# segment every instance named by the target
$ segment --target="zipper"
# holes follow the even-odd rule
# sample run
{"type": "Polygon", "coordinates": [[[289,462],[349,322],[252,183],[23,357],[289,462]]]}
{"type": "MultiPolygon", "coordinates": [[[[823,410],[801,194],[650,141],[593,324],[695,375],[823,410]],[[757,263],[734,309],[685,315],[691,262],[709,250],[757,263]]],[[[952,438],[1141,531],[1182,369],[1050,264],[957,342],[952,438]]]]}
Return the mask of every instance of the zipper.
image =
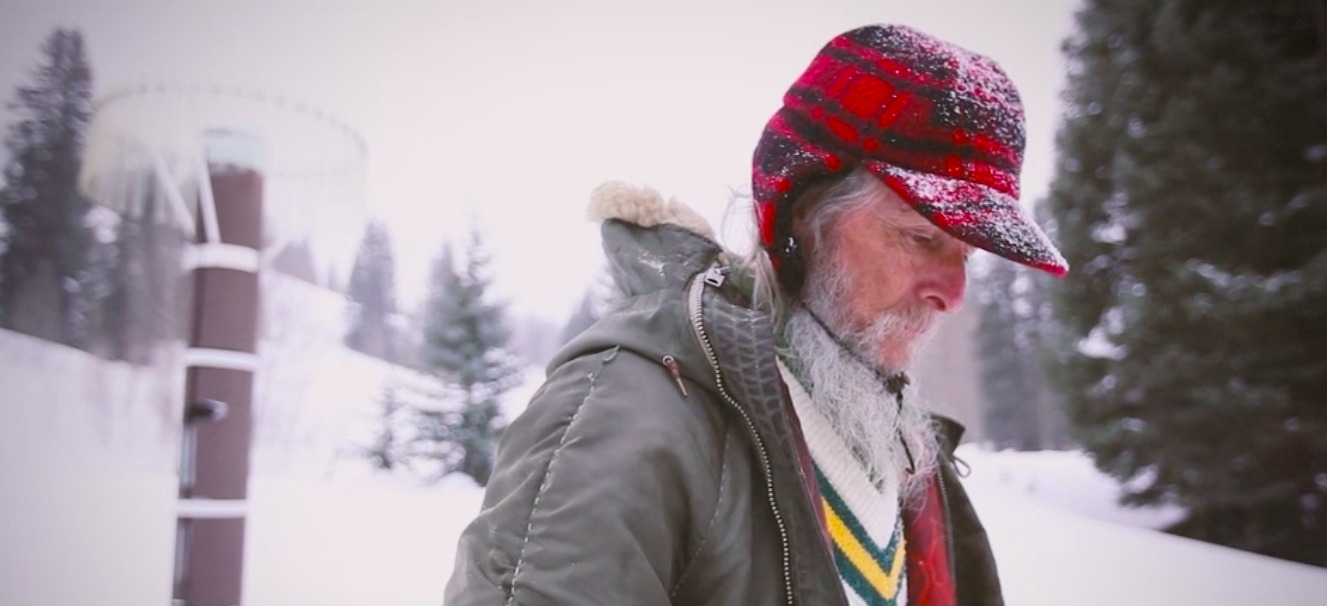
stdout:
{"type": "Polygon", "coordinates": [[[662,363],[666,368],[676,383],[683,398],[687,398],[688,394],[681,376],[680,367],[675,357],[671,355],[664,355],[661,360],[662,363]]]}
{"type": "MultiPolygon", "coordinates": [[[[950,504],[947,491],[943,477],[943,473],[938,471],[936,475],[936,479],[939,491],[941,497],[947,553],[947,558],[950,569],[955,598],[957,600],[959,595],[958,590],[958,579],[950,504]]],[[[942,461],[941,465],[946,464],[942,461]]]]}
{"type": "Polygon", "coordinates": [[[716,287],[722,287],[726,279],[726,273],[724,269],[716,266],[711,266],[706,272],[703,278],[706,284],[716,287]]]}
{"type": "Polygon", "coordinates": [[[793,590],[789,540],[785,522],[776,502],[772,469],[766,447],[747,412],[733,399],[724,386],[721,370],[711,342],[705,329],[701,312],[701,302],[705,285],[718,287],[722,286],[726,278],[722,269],[713,265],[698,279],[693,280],[689,293],[689,315],[693,330],[701,344],[707,359],[714,373],[720,396],[742,419],[755,445],[761,464],[766,486],[768,503],[779,531],[782,551],[783,577],[787,604],[791,606],[796,603],[793,590]]]}

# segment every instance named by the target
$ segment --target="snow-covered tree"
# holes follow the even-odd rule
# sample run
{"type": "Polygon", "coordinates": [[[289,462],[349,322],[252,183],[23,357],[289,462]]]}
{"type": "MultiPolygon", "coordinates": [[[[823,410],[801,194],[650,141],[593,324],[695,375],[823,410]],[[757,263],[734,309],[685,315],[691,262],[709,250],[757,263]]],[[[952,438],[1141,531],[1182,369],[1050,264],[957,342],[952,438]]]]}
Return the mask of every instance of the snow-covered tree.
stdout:
{"type": "Polygon", "coordinates": [[[407,438],[403,434],[404,430],[402,417],[407,411],[402,395],[402,387],[394,383],[390,383],[383,388],[379,403],[379,416],[377,420],[377,428],[372,441],[362,452],[376,470],[392,471],[408,464],[407,438]]]}
{"type": "Polygon", "coordinates": [[[395,276],[395,259],[390,235],[385,226],[377,222],[373,222],[368,225],[362,238],[351,275],[347,296],[352,304],[348,331],[345,338],[347,346],[369,355],[388,360],[394,360],[396,340],[391,319],[397,310],[395,276]]]}
{"type": "Polygon", "coordinates": [[[27,85],[19,86],[11,106],[20,119],[9,128],[4,144],[9,156],[4,171],[5,188],[0,189],[0,215],[6,225],[0,252],[0,325],[57,342],[80,346],[86,345],[91,307],[91,255],[96,243],[87,220],[92,203],[77,189],[84,138],[91,114],[92,76],[81,32],[57,28],[41,45],[41,58],[27,85]]]}
{"type": "Polygon", "coordinates": [[[559,327],[553,322],[537,315],[525,314],[512,316],[512,334],[508,349],[527,366],[545,366],[562,345],[559,327]]]}
{"type": "Polygon", "coordinates": [[[1261,553],[1327,565],[1327,333],[1327,102],[1327,6],[1322,2],[1235,3],[1194,0],[1089,0],[1076,18],[1078,30],[1065,44],[1071,66],[1058,163],[1049,201],[1059,241],[1074,270],[1068,279],[1054,284],[1054,374],[1081,441],[1102,469],[1129,482],[1127,500],[1134,503],[1176,502],[1190,512],[1176,532],[1261,553]]]}
{"type": "Polygon", "coordinates": [[[416,454],[432,459],[443,474],[459,470],[485,485],[491,473],[497,440],[503,427],[500,408],[500,397],[518,383],[520,367],[505,347],[510,335],[505,305],[493,300],[491,294],[491,278],[488,274],[490,259],[479,232],[474,229],[459,265],[449,243],[434,264],[430,294],[424,312],[424,344],[420,357],[426,372],[437,378],[442,388],[443,399],[438,406],[417,410],[418,424],[416,454]]]}
{"type": "Polygon", "coordinates": [[[115,225],[113,240],[100,247],[95,264],[97,272],[105,275],[106,293],[99,300],[98,333],[106,356],[142,364],[148,361],[152,344],[176,335],[175,315],[178,285],[179,250],[184,245],[182,233],[158,223],[164,201],[151,174],[144,174],[139,178],[138,198],[130,201],[115,225]]]}
{"type": "Polygon", "coordinates": [[[596,312],[593,291],[587,291],[583,296],[562,330],[559,339],[562,345],[566,344],[594,323],[598,318],[596,312]]]}
{"type": "Polygon", "coordinates": [[[1043,283],[1030,270],[1002,260],[987,259],[973,275],[974,298],[980,309],[976,335],[981,367],[984,427],[986,438],[998,447],[1025,450],[1049,449],[1065,445],[1062,415],[1048,394],[1041,366],[1042,350],[1040,319],[1038,309],[1044,299],[1037,289],[1043,283]]]}
{"type": "Polygon", "coordinates": [[[620,293],[605,263],[594,279],[587,287],[585,293],[563,328],[559,339],[560,343],[564,345],[597,321],[616,303],[620,293]]]}

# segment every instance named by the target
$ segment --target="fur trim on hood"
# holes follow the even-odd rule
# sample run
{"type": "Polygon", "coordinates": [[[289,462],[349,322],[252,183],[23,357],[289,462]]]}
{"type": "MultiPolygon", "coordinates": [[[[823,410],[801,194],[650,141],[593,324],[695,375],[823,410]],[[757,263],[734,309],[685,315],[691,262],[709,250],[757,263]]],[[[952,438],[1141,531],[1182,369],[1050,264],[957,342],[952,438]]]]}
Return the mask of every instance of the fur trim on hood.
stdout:
{"type": "Polygon", "coordinates": [[[713,240],[717,240],[714,231],[706,219],[693,209],[674,199],[665,200],[660,193],[652,188],[632,185],[618,181],[610,181],[599,186],[592,192],[588,213],[591,220],[599,221],[616,219],[646,227],[651,227],[662,224],[673,224],[713,240]]]}

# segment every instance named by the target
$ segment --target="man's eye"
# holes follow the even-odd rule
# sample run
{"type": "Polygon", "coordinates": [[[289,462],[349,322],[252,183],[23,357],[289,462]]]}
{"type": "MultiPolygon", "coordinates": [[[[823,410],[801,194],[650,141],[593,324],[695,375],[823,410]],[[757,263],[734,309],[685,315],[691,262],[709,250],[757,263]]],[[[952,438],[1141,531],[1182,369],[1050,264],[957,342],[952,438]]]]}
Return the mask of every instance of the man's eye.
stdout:
{"type": "Polygon", "coordinates": [[[923,246],[931,246],[936,243],[937,239],[934,235],[918,232],[911,233],[911,237],[914,243],[923,246]]]}

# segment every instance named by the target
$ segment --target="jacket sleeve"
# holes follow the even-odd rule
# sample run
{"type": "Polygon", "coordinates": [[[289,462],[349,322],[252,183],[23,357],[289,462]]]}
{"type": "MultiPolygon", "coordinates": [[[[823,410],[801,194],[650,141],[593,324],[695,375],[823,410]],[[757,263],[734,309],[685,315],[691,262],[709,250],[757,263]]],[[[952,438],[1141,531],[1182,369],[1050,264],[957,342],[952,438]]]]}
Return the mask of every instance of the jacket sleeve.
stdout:
{"type": "Polygon", "coordinates": [[[643,604],[668,605],[675,581],[691,557],[688,545],[700,543],[692,518],[710,515],[717,499],[718,430],[695,395],[687,400],[661,365],[626,351],[614,349],[573,359],[554,371],[526,410],[505,430],[480,514],[462,534],[444,604],[451,606],[643,604]]]}

